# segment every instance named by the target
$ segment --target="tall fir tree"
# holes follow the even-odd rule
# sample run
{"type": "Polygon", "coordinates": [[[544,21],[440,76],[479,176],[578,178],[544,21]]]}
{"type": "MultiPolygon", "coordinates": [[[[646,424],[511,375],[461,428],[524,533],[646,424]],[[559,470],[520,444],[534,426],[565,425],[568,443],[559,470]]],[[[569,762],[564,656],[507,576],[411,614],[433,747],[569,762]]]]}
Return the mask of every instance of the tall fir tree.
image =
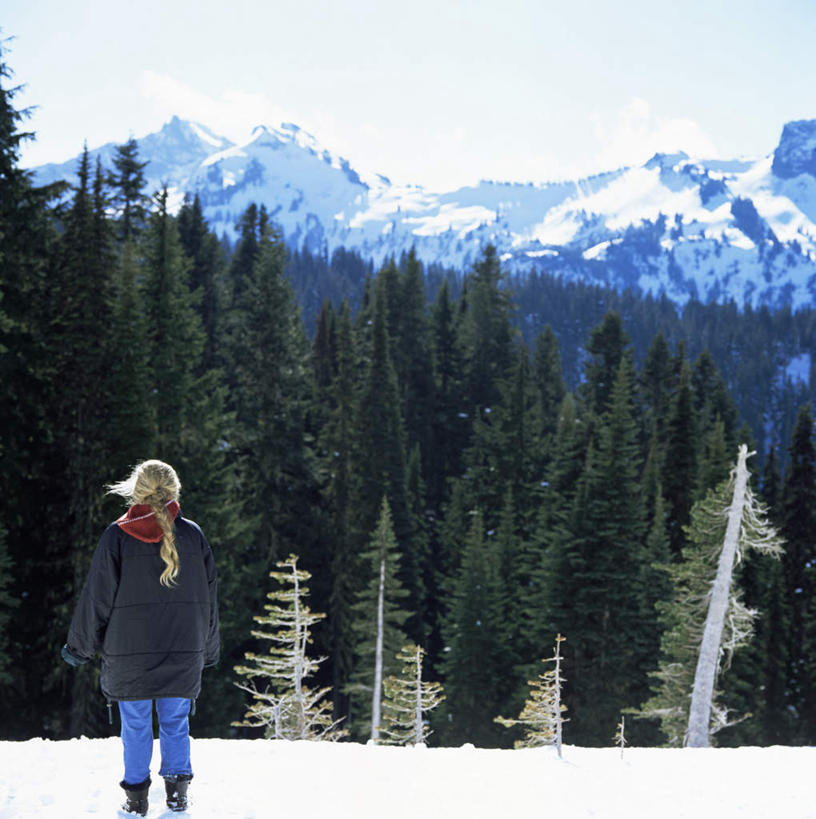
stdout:
{"type": "Polygon", "coordinates": [[[425,483],[422,477],[422,467],[421,450],[419,444],[414,444],[409,455],[407,467],[406,488],[412,525],[410,536],[411,550],[402,557],[411,564],[405,574],[413,579],[416,590],[411,616],[406,623],[406,633],[410,636],[414,636],[423,643],[427,642],[428,634],[429,608],[432,604],[429,600],[429,585],[433,584],[434,567],[430,556],[429,537],[429,521],[427,512],[425,483]]]}
{"type": "MultiPolygon", "coordinates": [[[[97,166],[96,179],[93,184],[87,148],[80,159],[77,187],[65,221],[60,262],[53,286],[54,304],[52,338],[56,345],[62,384],[56,445],[61,454],[65,470],[60,482],[68,489],[66,540],[74,547],[66,554],[71,570],[74,602],[78,597],[88,570],[94,547],[103,526],[101,488],[105,480],[108,454],[116,446],[110,426],[111,390],[109,362],[115,353],[109,325],[99,319],[112,313],[113,305],[113,257],[111,240],[105,219],[101,177],[101,169],[97,166]]],[[[106,732],[99,701],[96,673],[90,666],[82,666],[71,677],[70,736],[98,736],[106,732]]]]}
{"type": "Polygon", "coordinates": [[[135,238],[145,226],[148,211],[149,197],[144,194],[145,180],[144,169],[148,163],[139,161],[139,145],[132,136],[127,142],[116,147],[113,163],[115,169],[108,175],[107,183],[113,190],[112,203],[116,209],[119,226],[118,235],[121,242],[126,242],[135,238]]]}
{"type": "Polygon", "coordinates": [[[640,376],[640,380],[643,403],[646,411],[650,435],[654,435],[659,445],[658,451],[660,463],[663,459],[666,437],[666,424],[668,417],[673,386],[672,362],[670,351],[663,334],[659,332],[653,340],[646,354],[640,376]]]}
{"type": "Polygon", "coordinates": [[[585,367],[585,382],[583,386],[583,392],[586,405],[593,415],[600,416],[607,408],[611,399],[612,390],[624,352],[631,341],[624,330],[622,319],[618,313],[610,311],[604,317],[600,325],[592,330],[586,349],[591,356],[585,367]]]}
{"type": "Polygon", "coordinates": [[[483,409],[492,407],[499,400],[499,379],[509,370],[513,356],[513,329],[511,323],[511,305],[508,291],[502,287],[504,277],[496,248],[492,245],[486,245],[469,278],[467,299],[461,303],[465,313],[460,326],[462,347],[465,358],[465,393],[469,411],[478,406],[483,409]]]}
{"type": "MultiPolygon", "coordinates": [[[[202,366],[205,338],[188,284],[189,262],[183,252],[176,220],[168,213],[166,190],[159,193],[143,238],[145,255],[144,282],[141,294],[141,308],[145,314],[147,337],[143,355],[148,364],[153,406],[148,417],[156,419],[151,455],[173,464],[182,478],[184,514],[206,526],[220,569],[234,558],[235,547],[246,539],[248,526],[243,511],[244,499],[239,496],[232,464],[226,459],[232,444],[225,435],[231,424],[226,405],[226,393],[216,370],[204,371],[202,366]]],[[[204,721],[217,725],[219,702],[235,708],[239,695],[224,677],[215,677],[211,685],[205,686],[200,701],[200,712],[204,721]]],[[[236,646],[232,612],[228,609],[222,622],[225,645],[236,646]]],[[[230,584],[236,578],[232,572],[223,571],[222,586],[228,598],[234,590],[230,584]]],[[[242,591],[236,592],[236,600],[241,600],[242,591]]]]}
{"type": "MultiPolygon", "coordinates": [[[[755,597],[746,594],[747,605],[758,607],[759,613],[755,626],[756,663],[759,670],[752,690],[753,729],[751,740],[754,744],[771,745],[788,744],[793,736],[795,723],[789,704],[787,681],[789,643],[785,636],[789,634],[789,612],[785,592],[784,560],[760,559],[756,572],[755,597]]],[[[782,515],[782,484],[775,447],[771,445],[763,470],[761,496],[767,506],[770,522],[779,529],[782,515]]]]}
{"type": "Polygon", "coordinates": [[[683,528],[689,523],[690,510],[697,492],[697,453],[696,422],[688,363],[684,359],[679,361],[679,374],[677,388],[670,407],[666,433],[666,454],[662,467],[661,481],[667,506],[669,536],[672,552],[675,557],[679,556],[685,539],[683,528]]]}
{"type": "Polygon", "coordinates": [[[400,552],[395,535],[389,503],[383,496],[378,521],[372,533],[369,548],[361,557],[367,566],[368,584],[358,592],[353,609],[354,616],[353,629],[356,639],[354,670],[348,688],[352,701],[351,729],[356,736],[377,740],[382,716],[382,687],[384,678],[397,674],[399,670],[398,653],[406,641],[403,627],[409,613],[402,606],[408,595],[399,580],[400,552]]]}
{"type": "Polygon", "coordinates": [[[434,398],[431,435],[432,445],[428,460],[428,505],[439,516],[449,493],[448,477],[461,474],[461,459],[467,440],[470,425],[468,417],[471,409],[462,398],[462,373],[463,369],[462,352],[459,345],[456,306],[451,298],[449,284],[445,280],[438,292],[431,314],[431,333],[433,358],[434,398]]]}
{"type": "Polygon", "coordinates": [[[153,372],[151,367],[150,326],[144,307],[142,286],[139,280],[142,272],[133,240],[127,241],[114,265],[113,278],[113,294],[114,300],[111,318],[112,336],[116,352],[108,363],[110,371],[110,411],[115,423],[116,445],[109,454],[108,467],[111,476],[127,475],[127,470],[139,461],[153,457],[157,424],[156,413],[157,409],[153,396],[153,372]]]}
{"type": "Polygon", "coordinates": [[[6,532],[6,543],[14,570],[13,592],[21,604],[15,608],[6,633],[13,637],[9,652],[16,671],[8,685],[0,683],[0,718],[6,738],[27,738],[32,735],[60,736],[65,689],[54,691],[54,616],[71,592],[65,587],[70,577],[60,559],[65,553],[54,527],[31,527],[31,521],[39,518],[63,520],[66,503],[64,488],[54,476],[62,474],[62,463],[54,441],[59,386],[55,364],[55,348],[49,337],[52,315],[51,279],[58,259],[58,238],[49,209],[51,200],[68,187],[64,183],[38,188],[33,183],[33,173],[18,166],[23,144],[34,136],[22,126],[32,111],[14,107],[22,86],[11,85],[13,73],[7,61],[7,39],[0,40],[0,274],[0,417],[0,518],[6,532]]]}
{"type": "Polygon", "coordinates": [[[540,651],[537,647],[548,643],[554,634],[558,632],[558,623],[564,622],[569,615],[571,607],[568,597],[562,593],[561,579],[571,571],[567,557],[576,521],[576,495],[586,456],[587,436],[586,425],[577,417],[574,397],[568,392],[561,404],[553,454],[548,469],[535,534],[525,545],[522,560],[529,584],[521,589],[521,602],[528,625],[526,636],[531,649],[527,657],[531,662],[540,651]]]}
{"type": "Polygon", "coordinates": [[[218,363],[218,346],[224,299],[223,288],[223,269],[225,265],[222,248],[215,234],[210,232],[204,217],[199,197],[196,193],[191,203],[187,197],[179,212],[177,221],[182,248],[190,261],[188,284],[194,296],[205,338],[205,343],[200,365],[201,373],[214,369],[218,363]]]}
{"type": "Polygon", "coordinates": [[[348,697],[346,688],[353,665],[354,640],[351,626],[353,619],[351,611],[360,570],[359,554],[354,549],[353,526],[353,511],[351,507],[352,453],[357,382],[350,309],[348,302],[344,301],[337,316],[336,375],[327,390],[330,394],[331,412],[322,432],[322,450],[327,463],[324,468],[326,473],[324,494],[328,505],[330,564],[331,586],[329,594],[328,621],[328,640],[332,677],[335,716],[346,715],[348,711],[348,697]]]}
{"type": "Polygon", "coordinates": [[[566,392],[563,376],[558,340],[549,323],[537,337],[534,356],[533,379],[538,392],[538,417],[540,425],[540,433],[545,459],[549,459],[551,445],[557,426],[560,408],[566,392]]]}
{"type": "Polygon", "coordinates": [[[503,620],[502,589],[499,558],[495,548],[495,539],[485,533],[482,513],[477,510],[473,515],[462,553],[461,562],[452,584],[448,616],[445,625],[446,652],[442,664],[447,699],[443,709],[438,713],[437,730],[445,745],[471,742],[480,747],[502,746],[508,740],[492,722],[505,706],[509,687],[508,674],[510,670],[508,638],[503,620]]]}
{"type": "Polygon", "coordinates": [[[280,556],[298,550],[304,565],[310,568],[318,557],[315,543],[320,521],[316,456],[305,430],[307,407],[313,393],[308,344],[290,284],[283,274],[287,251],[279,234],[267,226],[259,244],[257,258],[242,273],[224,344],[224,356],[233,384],[227,407],[234,416],[226,443],[227,465],[235,472],[239,494],[235,507],[241,510],[245,533],[228,559],[229,572],[223,586],[233,601],[231,616],[222,620],[223,642],[233,649],[226,661],[237,660],[248,648],[244,612],[257,608],[258,590],[254,578],[268,570],[280,556]]]}
{"type": "Polygon", "coordinates": [[[431,459],[432,441],[431,437],[435,386],[430,345],[423,271],[413,247],[406,258],[404,273],[400,279],[399,322],[393,329],[389,322],[389,328],[394,336],[394,363],[402,401],[401,406],[409,451],[416,443],[419,447],[424,479],[427,475],[431,459]]]}
{"type": "Polygon", "coordinates": [[[406,489],[406,470],[405,437],[400,407],[399,390],[389,350],[389,334],[387,320],[387,296],[383,284],[378,280],[374,309],[370,357],[361,385],[355,420],[355,438],[353,454],[353,468],[352,505],[357,544],[365,544],[380,514],[380,504],[383,494],[387,497],[392,516],[395,535],[403,556],[401,580],[409,595],[408,610],[418,610],[423,596],[421,578],[412,555],[411,533],[413,528],[406,489]]]}
{"type": "Polygon", "coordinates": [[[658,606],[663,627],[660,668],[652,675],[655,682],[652,696],[644,705],[641,715],[660,718],[662,730],[670,745],[700,744],[700,730],[707,745],[711,736],[729,724],[729,710],[739,702],[723,697],[720,676],[730,667],[734,651],[750,643],[755,612],[745,607],[740,587],[731,580],[737,549],[742,556],[753,549],[779,554],[779,538],[768,522],[764,506],[756,500],[747,484],[745,461],[748,448],[743,446],[737,470],[693,506],[687,544],[683,550],[682,560],[664,566],[672,582],[672,597],[658,606]],[[706,673],[713,674],[713,692],[706,698],[706,673]],[[711,711],[698,707],[702,701],[711,711]],[[701,713],[705,724],[699,725],[701,713]]]}
{"type": "Polygon", "coordinates": [[[810,405],[800,407],[789,450],[789,462],[784,481],[781,530],[787,544],[783,564],[788,630],[787,640],[789,705],[796,716],[796,726],[789,742],[795,744],[811,744],[816,741],[816,681],[815,670],[807,658],[807,648],[815,648],[812,639],[816,615],[812,602],[816,589],[814,570],[816,563],[816,450],[810,405]]]}
{"type": "Polygon", "coordinates": [[[635,397],[634,369],[628,354],[620,359],[609,398],[609,405],[598,423],[598,441],[589,450],[577,493],[571,538],[563,544],[567,552],[561,559],[562,574],[554,583],[566,620],[554,623],[557,631],[573,635],[565,666],[570,702],[574,704],[568,735],[579,744],[604,744],[622,707],[638,706],[648,691],[648,672],[653,658],[649,654],[650,645],[644,640],[643,619],[651,616],[643,582],[648,565],[644,547],[647,529],[640,479],[641,465],[635,397]]]}

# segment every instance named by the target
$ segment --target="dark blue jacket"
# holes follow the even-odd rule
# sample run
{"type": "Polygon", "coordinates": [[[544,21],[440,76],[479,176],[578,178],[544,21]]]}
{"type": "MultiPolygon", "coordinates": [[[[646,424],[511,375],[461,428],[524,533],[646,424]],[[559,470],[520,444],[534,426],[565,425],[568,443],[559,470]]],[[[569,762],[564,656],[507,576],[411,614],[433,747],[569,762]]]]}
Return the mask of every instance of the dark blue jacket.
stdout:
{"type": "Polygon", "coordinates": [[[198,525],[178,515],[174,523],[176,547],[179,555],[179,570],[175,585],[167,587],[158,582],[165,565],[159,554],[161,543],[144,542],[123,531],[116,523],[111,524],[100,539],[69,630],[67,648],[80,659],[90,659],[100,650],[102,655],[101,688],[108,700],[153,699],[163,697],[195,698],[200,693],[202,666],[215,664],[219,657],[219,627],[217,597],[217,572],[210,546],[198,525]]]}

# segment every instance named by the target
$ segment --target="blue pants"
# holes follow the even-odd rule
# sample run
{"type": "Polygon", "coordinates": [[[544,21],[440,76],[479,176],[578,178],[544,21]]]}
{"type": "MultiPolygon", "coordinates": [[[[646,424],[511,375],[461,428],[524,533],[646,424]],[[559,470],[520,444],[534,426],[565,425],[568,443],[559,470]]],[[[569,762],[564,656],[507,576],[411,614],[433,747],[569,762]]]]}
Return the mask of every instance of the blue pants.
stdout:
{"type": "MultiPolygon", "coordinates": [[[[125,772],[124,782],[131,785],[139,784],[148,779],[153,748],[152,700],[119,701],[125,772]]],[[[189,725],[188,718],[191,700],[178,698],[160,698],[155,701],[158,716],[161,759],[160,776],[165,776],[186,774],[191,776],[189,725]]]]}

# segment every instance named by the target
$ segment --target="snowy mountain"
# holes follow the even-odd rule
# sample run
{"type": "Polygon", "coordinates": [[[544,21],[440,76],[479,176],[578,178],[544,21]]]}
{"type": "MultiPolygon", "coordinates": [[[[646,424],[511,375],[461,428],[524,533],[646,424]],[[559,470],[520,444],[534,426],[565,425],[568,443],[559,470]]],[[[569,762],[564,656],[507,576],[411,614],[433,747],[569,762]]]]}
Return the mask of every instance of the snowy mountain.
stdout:
{"type": "MultiPolygon", "coordinates": [[[[689,749],[629,748],[621,759],[618,749],[564,746],[562,761],[551,747],[517,750],[370,746],[347,742],[192,739],[192,758],[195,775],[190,787],[190,813],[174,814],[165,808],[163,780],[156,774],[160,756],[159,742],[155,743],[148,817],[194,816],[198,819],[273,819],[277,817],[329,817],[333,819],[497,819],[526,816],[566,819],[777,819],[816,819],[811,781],[816,749],[803,747],[689,749]]],[[[71,819],[88,816],[114,816],[123,799],[120,739],[82,739],[64,741],[0,742],[0,819],[71,819]]]]}
{"type": "MultiPolygon", "coordinates": [[[[211,228],[234,238],[238,218],[250,202],[263,203],[291,244],[315,251],[345,246],[379,262],[414,247],[422,261],[468,270],[486,243],[496,244],[506,269],[515,273],[548,272],[564,277],[666,294],[679,305],[694,297],[706,302],[733,299],[739,304],[799,307],[816,303],[816,119],[788,123],[773,154],[755,160],[694,160],[684,153],[656,155],[643,164],[568,182],[533,184],[486,182],[444,193],[417,186],[398,186],[382,175],[363,175],[296,125],[287,123],[276,129],[258,126],[247,143],[237,146],[198,124],[174,118],[158,132],[138,141],[151,191],[167,183],[173,206],[179,206],[185,193],[198,193],[211,228]]],[[[77,161],[35,168],[38,182],[74,177],[77,161]]],[[[93,151],[110,168],[114,147],[111,143],[93,151]]]]}

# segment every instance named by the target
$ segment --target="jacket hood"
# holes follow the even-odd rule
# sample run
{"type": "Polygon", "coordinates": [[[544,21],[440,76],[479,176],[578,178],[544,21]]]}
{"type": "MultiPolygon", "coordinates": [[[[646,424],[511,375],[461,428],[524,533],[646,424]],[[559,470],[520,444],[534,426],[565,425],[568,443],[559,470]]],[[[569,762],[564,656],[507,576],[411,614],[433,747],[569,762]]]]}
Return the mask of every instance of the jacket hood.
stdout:
{"type": "MultiPolygon", "coordinates": [[[[150,506],[145,504],[131,506],[126,513],[116,520],[117,525],[128,534],[144,542],[160,542],[163,537],[163,532],[150,506]]],[[[174,521],[180,510],[180,504],[173,499],[166,504],[171,520],[174,521]]]]}

